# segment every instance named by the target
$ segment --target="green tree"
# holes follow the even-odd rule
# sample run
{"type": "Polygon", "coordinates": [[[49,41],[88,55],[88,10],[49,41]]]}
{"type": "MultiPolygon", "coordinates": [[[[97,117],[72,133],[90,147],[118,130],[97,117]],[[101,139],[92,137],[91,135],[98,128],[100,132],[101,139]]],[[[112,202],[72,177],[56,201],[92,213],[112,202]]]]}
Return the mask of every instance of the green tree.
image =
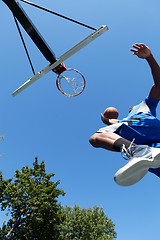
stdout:
{"type": "Polygon", "coordinates": [[[63,207],[63,211],[65,216],[65,219],[61,225],[60,229],[61,229],[59,240],[72,240],[70,239],[79,240],[111,240],[116,239],[116,233],[114,229],[114,224],[111,222],[113,221],[106,216],[105,215],[104,211],[101,207],[100,209],[96,206],[94,206],[92,210],[92,208],[85,209],[87,208],[82,209],[78,206],[75,205],[74,207],[66,207],[68,206],[63,207]]]}
{"type": "Polygon", "coordinates": [[[4,221],[2,228],[0,228],[0,239],[3,240],[76,240],[112,240],[116,238],[116,234],[112,220],[105,216],[103,209],[96,206],[86,209],[82,209],[78,206],[70,207],[67,206],[63,207],[58,203],[58,197],[64,195],[64,191],[58,188],[59,182],[60,181],[54,182],[50,180],[56,174],[47,174],[45,170],[45,165],[43,160],[39,165],[37,158],[36,158],[33,164],[33,168],[23,167],[21,171],[17,170],[13,178],[5,180],[4,181],[2,173],[0,173],[0,207],[2,211],[6,211],[12,218],[7,222],[4,221]]]}
{"type": "Polygon", "coordinates": [[[4,221],[3,224],[2,228],[0,228],[0,239],[4,239],[8,232],[8,226],[6,225],[6,221],[4,221]]]}
{"type": "Polygon", "coordinates": [[[30,240],[28,239],[37,240],[57,240],[59,235],[59,226],[63,219],[62,207],[58,202],[58,198],[60,195],[64,195],[64,191],[58,188],[59,182],[60,181],[54,182],[50,180],[56,174],[46,174],[44,160],[39,165],[37,158],[36,158],[33,164],[33,168],[23,167],[21,172],[17,170],[15,174],[13,179],[4,180],[1,172],[0,175],[0,205],[2,211],[6,210],[8,214],[11,214],[11,218],[6,224],[4,221],[2,228],[0,228],[0,239],[25,240],[30,240]]]}

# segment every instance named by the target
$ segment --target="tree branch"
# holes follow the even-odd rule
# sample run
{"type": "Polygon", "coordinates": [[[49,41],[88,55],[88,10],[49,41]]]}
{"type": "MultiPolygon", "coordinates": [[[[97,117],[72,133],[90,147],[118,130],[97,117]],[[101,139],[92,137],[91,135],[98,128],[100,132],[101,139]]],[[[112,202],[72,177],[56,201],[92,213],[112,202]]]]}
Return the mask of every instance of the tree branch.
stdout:
{"type": "Polygon", "coordinates": [[[15,222],[14,225],[8,233],[3,240],[8,240],[9,237],[14,230],[20,225],[20,221],[22,216],[25,212],[25,209],[22,209],[21,212],[20,216],[18,218],[15,222]]]}

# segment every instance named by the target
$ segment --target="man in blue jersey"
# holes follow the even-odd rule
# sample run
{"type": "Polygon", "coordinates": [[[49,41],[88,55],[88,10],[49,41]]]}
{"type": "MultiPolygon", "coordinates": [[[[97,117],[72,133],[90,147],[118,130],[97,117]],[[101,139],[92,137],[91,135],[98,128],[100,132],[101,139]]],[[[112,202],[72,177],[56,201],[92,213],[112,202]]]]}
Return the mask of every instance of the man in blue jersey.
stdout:
{"type": "Polygon", "coordinates": [[[121,120],[113,119],[107,119],[102,115],[101,117],[103,122],[109,126],[100,129],[90,138],[90,142],[92,146],[102,148],[113,151],[121,152],[123,156],[129,160],[122,168],[118,170],[114,177],[116,183],[122,186],[126,186],[133,185],[145,176],[148,171],[153,173],[160,177],[160,121],[156,117],[156,110],[158,103],[160,99],[160,68],[158,64],[154,58],[149,48],[144,44],[137,44],[136,42],[131,50],[133,54],[147,61],[151,69],[152,74],[154,83],[150,91],[149,96],[144,99],[140,104],[133,107],[130,111],[129,115],[125,118],[121,120]]]}

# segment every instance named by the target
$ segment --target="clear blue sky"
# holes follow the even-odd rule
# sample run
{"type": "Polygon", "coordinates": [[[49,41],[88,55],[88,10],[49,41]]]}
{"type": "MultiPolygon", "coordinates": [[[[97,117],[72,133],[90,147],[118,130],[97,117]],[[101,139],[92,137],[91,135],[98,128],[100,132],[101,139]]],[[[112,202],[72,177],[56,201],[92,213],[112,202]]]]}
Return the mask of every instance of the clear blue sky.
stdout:
{"type": "MultiPolygon", "coordinates": [[[[76,204],[83,208],[93,207],[95,204],[104,209],[106,214],[116,225],[115,229],[118,235],[118,240],[144,240],[159,239],[159,194],[160,179],[149,172],[137,185],[129,187],[119,187],[113,180],[115,172],[126,163],[119,153],[115,153],[91,147],[88,141],[89,137],[99,128],[104,126],[100,119],[100,115],[107,106],[113,106],[118,108],[121,118],[126,116],[130,107],[142,101],[147,95],[153,82],[149,67],[145,61],[133,56],[129,49],[133,43],[144,43],[149,46],[156,59],[160,64],[160,49],[159,16],[160,2],[156,0],[151,1],[147,0],[131,1],[85,0],[77,1],[73,0],[45,1],[40,0],[36,3],[97,28],[104,24],[108,26],[110,30],[65,62],[66,66],[78,69],[85,75],[87,83],[84,93],[77,98],[68,98],[62,95],[56,88],[55,81],[56,77],[55,73],[50,73],[35,83],[22,93],[14,98],[10,95],[14,90],[31,77],[32,73],[13,20],[12,14],[4,3],[0,1],[0,30],[1,34],[0,45],[1,56],[0,61],[1,77],[0,86],[1,90],[0,99],[1,116],[0,121],[0,134],[5,136],[5,140],[0,142],[0,153],[6,153],[0,160],[0,169],[3,173],[5,179],[12,177],[16,169],[20,169],[26,165],[32,166],[34,159],[38,154],[39,163],[44,159],[47,172],[55,172],[55,180],[60,180],[60,186],[67,194],[61,199],[61,203],[71,206],[76,204]]],[[[21,3],[24,8],[34,23],[58,57],[93,31],[89,30],[21,3]]],[[[25,33],[24,34],[36,72],[45,67],[48,63],[25,33]]],[[[7,218],[0,212],[0,222],[7,218]]],[[[160,117],[160,108],[158,108],[158,117],[160,117]]]]}

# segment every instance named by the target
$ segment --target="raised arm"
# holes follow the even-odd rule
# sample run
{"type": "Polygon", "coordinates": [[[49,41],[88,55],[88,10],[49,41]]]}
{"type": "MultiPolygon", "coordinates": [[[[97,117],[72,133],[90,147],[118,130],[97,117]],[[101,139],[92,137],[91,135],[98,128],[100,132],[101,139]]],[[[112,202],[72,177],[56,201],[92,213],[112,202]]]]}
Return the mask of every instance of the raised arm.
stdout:
{"type": "Polygon", "coordinates": [[[139,58],[146,59],[151,69],[152,74],[154,82],[154,84],[151,89],[149,94],[152,98],[156,100],[160,100],[160,68],[158,64],[154,58],[149,48],[144,44],[139,44],[135,43],[137,44],[132,45],[134,49],[130,49],[133,53],[133,55],[137,55],[139,58]]]}

